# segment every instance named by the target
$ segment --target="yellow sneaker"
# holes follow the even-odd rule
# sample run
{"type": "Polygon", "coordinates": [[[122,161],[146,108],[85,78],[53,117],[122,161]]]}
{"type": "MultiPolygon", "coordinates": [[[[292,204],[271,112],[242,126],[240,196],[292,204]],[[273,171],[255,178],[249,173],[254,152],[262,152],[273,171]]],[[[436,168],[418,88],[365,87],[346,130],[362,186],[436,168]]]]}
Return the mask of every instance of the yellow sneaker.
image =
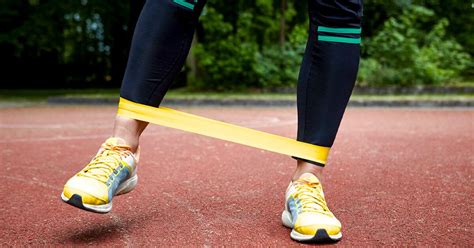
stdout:
{"type": "Polygon", "coordinates": [[[298,241],[307,242],[326,242],[337,241],[342,239],[341,224],[327,206],[321,184],[317,177],[308,173],[307,175],[291,183],[288,187],[286,193],[286,200],[285,209],[282,214],[282,219],[283,225],[292,229],[291,238],[298,241]]]}
{"type": "Polygon", "coordinates": [[[134,189],[137,183],[138,178],[136,172],[138,161],[138,154],[133,154],[128,146],[120,145],[117,138],[109,138],[102,145],[98,152],[88,165],[74,176],[68,180],[64,187],[61,197],[63,201],[73,206],[89,211],[100,213],[108,213],[112,208],[112,198],[116,195],[127,193],[134,189]]]}

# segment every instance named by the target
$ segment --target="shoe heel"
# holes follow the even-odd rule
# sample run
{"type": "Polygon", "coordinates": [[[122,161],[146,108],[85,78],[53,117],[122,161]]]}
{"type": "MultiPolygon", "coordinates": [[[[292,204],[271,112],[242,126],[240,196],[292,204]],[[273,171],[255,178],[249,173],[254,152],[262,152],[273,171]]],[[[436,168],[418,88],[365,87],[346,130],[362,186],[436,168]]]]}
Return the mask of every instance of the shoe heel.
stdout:
{"type": "Polygon", "coordinates": [[[126,194],[127,193],[133,190],[136,186],[138,182],[138,176],[136,175],[132,177],[131,178],[124,182],[118,187],[116,195],[126,194]]]}

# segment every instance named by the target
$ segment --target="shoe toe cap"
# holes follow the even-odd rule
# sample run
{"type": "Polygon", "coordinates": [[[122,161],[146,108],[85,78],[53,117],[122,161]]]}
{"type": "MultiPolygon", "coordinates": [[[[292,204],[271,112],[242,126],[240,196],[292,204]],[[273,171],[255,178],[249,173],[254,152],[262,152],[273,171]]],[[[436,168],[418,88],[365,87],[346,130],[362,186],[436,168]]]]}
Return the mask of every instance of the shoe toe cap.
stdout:
{"type": "Polygon", "coordinates": [[[81,178],[73,177],[68,181],[64,187],[63,195],[69,199],[75,194],[81,196],[83,204],[96,205],[102,205],[108,203],[108,191],[105,185],[101,183],[91,179],[85,178],[81,178]]]}
{"type": "Polygon", "coordinates": [[[334,217],[329,216],[321,214],[304,214],[298,217],[297,221],[294,227],[294,230],[301,234],[308,235],[315,235],[319,229],[324,229],[330,235],[338,235],[341,231],[341,223],[334,217]]]}

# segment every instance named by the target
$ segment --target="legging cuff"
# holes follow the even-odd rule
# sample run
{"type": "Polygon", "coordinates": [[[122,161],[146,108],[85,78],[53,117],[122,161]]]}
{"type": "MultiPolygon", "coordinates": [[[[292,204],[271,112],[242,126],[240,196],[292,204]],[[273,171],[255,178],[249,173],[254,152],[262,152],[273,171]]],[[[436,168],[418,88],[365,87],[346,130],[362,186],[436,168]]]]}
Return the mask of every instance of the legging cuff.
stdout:
{"type": "Polygon", "coordinates": [[[312,161],[300,158],[293,156],[292,157],[293,159],[306,162],[307,163],[308,163],[321,167],[325,167],[325,164],[324,164],[317,162],[312,161]]]}

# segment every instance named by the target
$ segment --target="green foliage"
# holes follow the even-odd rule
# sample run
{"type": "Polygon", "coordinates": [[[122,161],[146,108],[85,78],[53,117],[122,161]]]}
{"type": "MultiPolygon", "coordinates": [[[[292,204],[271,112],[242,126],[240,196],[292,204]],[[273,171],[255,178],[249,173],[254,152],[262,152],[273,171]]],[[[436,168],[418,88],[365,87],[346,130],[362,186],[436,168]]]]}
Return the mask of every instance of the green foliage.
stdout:
{"type": "Polygon", "coordinates": [[[432,10],[438,18],[445,18],[449,20],[450,25],[446,32],[448,37],[456,39],[457,42],[463,46],[465,50],[473,56],[474,54],[474,10],[472,6],[473,2],[464,0],[452,0],[448,1],[442,0],[413,0],[413,3],[422,5],[427,8],[432,10]]]}
{"type": "MultiPolygon", "coordinates": [[[[0,2],[0,52],[3,58],[11,64],[18,65],[8,70],[13,78],[8,80],[25,80],[24,84],[29,87],[37,87],[34,82],[38,81],[45,85],[62,84],[58,87],[70,87],[67,83],[73,83],[75,87],[90,85],[96,82],[102,83],[110,78],[111,68],[120,61],[111,62],[117,39],[127,38],[126,29],[129,14],[127,2],[119,1],[88,0],[74,1],[50,0],[8,0],[0,2]],[[31,73],[19,74],[21,70],[27,70],[31,73]]],[[[123,45],[122,50],[127,49],[123,45]]]]}
{"type": "Polygon", "coordinates": [[[287,42],[283,48],[274,45],[264,48],[262,52],[258,54],[258,62],[253,66],[258,76],[258,86],[265,88],[272,88],[286,86],[296,86],[299,69],[304,52],[307,35],[307,29],[301,25],[300,25],[295,27],[293,31],[289,35],[289,42],[287,42]]]}
{"type": "MultiPolygon", "coordinates": [[[[207,8],[206,12],[201,19],[206,31],[206,36],[211,38],[207,42],[198,44],[195,51],[195,55],[199,58],[198,63],[199,68],[202,73],[202,79],[190,82],[190,86],[194,88],[209,88],[217,90],[232,89],[239,89],[251,86],[256,77],[252,67],[256,60],[255,54],[258,51],[256,42],[246,41],[251,39],[243,32],[234,32],[232,25],[223,21],[223,15],[218,13],[212,8],[207,8]],[[221,37],[219,40],[213,37],[221,37]]],[[[248,24],[248,15],[243,13],[242,23],[248,24]]]]}
{"type": "Polygon", "coordinates": [[[438,20],[432,11],[420,6],[412,6],[403,11],[403,14],[396,18],[392,17],[385,22],[382,30],[378,33],[365,44],[369,57],[362,61],[359,76],[359,82],[371,85],[415,85],[422,84],[426,85],[447,83],[457,79],[461,71],[470,66],[471,58],[455,40],[446,36],[446,32],[449,22],[445,18],[438,20]]]}
{"type": "MultiPolygon", "coordinates": [[[[205,37],[210,37],[197,45],[194,52],[198,60],[198,67],[201,74],[197,80],[187,83],[193,88],[219,90],[233,89],[240,90],[247,88],[263,88],[295,85],[297,79],[298,71],[304,49],[304,42],[306,38],[306,32],[301,26],[297,26],[289,36],[289,41],[282,48],[268,37],[277,37],[279,27],[271,24],[269,28],[264,28],[272,18],[270,15],[257,16],[249,11],[244,12],[240,14],[235,27],[224,20],[224,16],[211,7],[207,7],[201,18],[205,31],[205,37]],[[255,35],[257,31],[262,36],[255,35]],[[214,37],[222,37],[217,39],[214,37]]],[[[271,11],[271,1],[256,1],[257,7],[267,11],[271,11]]],[[[293,15],[289,14],[288,19],[293,15]]]]}
{"type": "MultiPolygon", "coordinates": [[[[134,20],[135,16],[144,0],[117,1],[107,0],[1,0],[0,5],[0,53],[4,71],[3,80],[25,87],[90,87],[119,86],[125,65],[131,36],[129,19],[134,20]]],[[[236,0],[232,1],[209,1],[201,19],[202,27],[197,44],[194,49],[196,70],[188,82],[179,82],[195,88],[219,90],[253,88],[291,87],[295,85],[307,37],[307,1],[257,0],[236,0]],[[286,10],[281,14],[281,4],[286,2],[286,10]],[[281,27],[282,15],[286,28],[281,27]]],[[[474,64],[471,59],[474,54],[474,17],[470,2],[463,0],[444,1],[440,0],[366,0],[364,8],[362,60],[359,73],[359,83],[367,85],[386,85],[441,84],[450,82],[462,76],[474,78],[474,64]]]]}

